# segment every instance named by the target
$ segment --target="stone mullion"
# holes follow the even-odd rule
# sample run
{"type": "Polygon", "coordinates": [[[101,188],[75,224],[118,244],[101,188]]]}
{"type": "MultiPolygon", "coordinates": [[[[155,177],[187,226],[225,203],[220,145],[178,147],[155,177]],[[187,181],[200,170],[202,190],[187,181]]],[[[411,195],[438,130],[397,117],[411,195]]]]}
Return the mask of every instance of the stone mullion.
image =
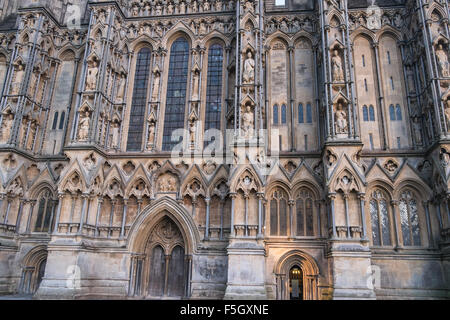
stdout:
{"type": "Polygon", "coordinates": [[[99,132],[97,125],[100,111],[103,103],[101,97],[104,93],[104,89],[108,62],[109,56],[109,48],[111,43],[111,39],[112,27],[114,20],[115,16],[115,12],[111,8],[108,19],[107,32],[106,39],[102,40],[103,44],[102,48],[101,61],[99,71],[97,77],[95,95],[93,106],[95,110],[95,115],[89,129],[90,132],[88,141],[92,143],[93,142],[96,144],[101,145],[101,136],[97,136],[99,132]]]}
{"type": "Polygon", "coordinates": [[[422,32],[424,37],[425,49],[427,61],[429,67],[432,84],[432,93],[435,111],[435,116],[438,123],[438,133],[441,138],[445,134],[444,130],[446,130],[446,124],[444,120],[444,128],[443,125],[442,118],[444,115],[443,107],[439,100],[439,94],[437,90],[437,78],[436,71],[433,64],[432,49],[430,49],[430,38],[429,25],[426,20],[425,15],[425,6],[422,0],[418,0],[420,16],[420,19],[422,23],[422,32]]]}
{"type": "Polygon", "coordinates": [[[392,200],[391,203],[392,212],[394,228],[395,240],[395,248],[397,248],[401,246],[400,243],[398,226],[397,219],[397,215],[399,212],[398,205],[399,207],[399,201],[397,200],[392,200]]]}
{"type": "Polygon", "coordinates": [[[81,73],[78,87],[78,91],[76,99],[74,117],[73,124],[71,132],[71,143],[75,142],[78,129],[79,115],[79,111],[81,107],[82,101],[83,92],[86,84],[87,68],[87,58],[91,49],[91,33],[93,25],[94,19],[94,13],[95,12],[91,11],[89,25],[86,37],[86,41],[83,61],[83,65],[81,73]]]}
{"type": "Polygon", "coordinates": [[[382,147],[385,151],[389,146],[386,138],[388,135],[388,128],[385,113],[386,108],[385,104],[384,95],[384,89],[381,78],[382,74],[380,66],[381,66],[381,63],[379,55],[379,45],[377,41],[371,44],[375,54],[375,62],[377,82],[379,99],[379,110],[381,127],[382,139],[382,147]]]}
{"type": "Polygon", "coordinates": [[[408,111],[409,119],[408,125],[411,138],[412,145],[416,148],[418,148],[418,146],[417,142],[415,138],[413,127],[411,122],[413,113],[411,107],[411,96],[410,89],[408,84],[408,80],[406,67],[405,60],[405,42],[401,41],[399,45],[401,51],[402,61],[402,66],[404,82],[406,92],[407,102],[408,111]]]}
{"type": "Polygon", "coordinates": [[[22,119],[24,110],[23,104],[26,99],[25,95],[28,88],[31,74],[33,70],[33,66],[35,61],[36,56],[35,58],[37,43],[44,18],[43,14],[39,16],[38,26],[35,31],[35,34],[32,45],[28,45],[29,47],[28,61],[26,61],[25,73],[24,80],[18,93],[19,97],[17,104],[17,111],[15,115],[15,121],[11,131],[11,135],[8,144],[13,144],[14,146],[18,146],[17,136],[20,129],[22,119]]]}

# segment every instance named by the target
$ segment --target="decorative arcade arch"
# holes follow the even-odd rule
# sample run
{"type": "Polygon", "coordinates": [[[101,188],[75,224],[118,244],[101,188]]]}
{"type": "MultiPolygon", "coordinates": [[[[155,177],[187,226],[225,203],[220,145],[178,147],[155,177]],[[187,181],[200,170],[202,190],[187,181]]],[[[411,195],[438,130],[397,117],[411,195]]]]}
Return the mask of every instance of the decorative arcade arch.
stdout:
{"type": "Polygon", "coordinates": [[[318,285],[319,269],[313,258],[307,254],[299,250],[294,250],[287,253],[280,258],[278,263],[275,267],[276,282],[277,286],[276,291],[276,300],[318,300],[318,285]]]}

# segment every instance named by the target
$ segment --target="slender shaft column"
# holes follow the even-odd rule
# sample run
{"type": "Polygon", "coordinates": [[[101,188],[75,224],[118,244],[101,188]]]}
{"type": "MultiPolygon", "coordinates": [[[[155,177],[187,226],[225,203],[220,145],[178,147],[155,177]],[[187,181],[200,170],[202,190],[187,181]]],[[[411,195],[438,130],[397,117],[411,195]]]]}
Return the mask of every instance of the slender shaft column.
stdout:
{"type": "Polygon", "coordinates": [[[348,208],[348,199],[349,195],[348,194],[344,194],[344,198],[345,212],[346,223],[347,233],[347,238],[349,238],[351,237],[350,228],[349,209],[348,208]]]}
{"type": "Polygon", "coordinates": [[[19,210],[18,208],[18,213],[16,221],[15,233],[18,234],[19,232],[20,225],[23,209],[24,202],[27,201],[24,199],[20,199],[19,210]]]}
{"type": "Polygon", "coordinates": [[[82,209],[81,214],[79,227],[78,234],[82,234],[82,232],[84,225],[85,216],[86,214],[87,200],[89,196],[88,194],[82,194],[82,198],[83,200],[82,205],[82,209]]]}
{"type": "Polygon", "coordinates": [[[393,215],[394,230],[395,236],[396,248],[400,246],[399,236],[397,220],[398,209],[399,201],[397,200],[393,200],[392,199],[391,204],[393,215]]]}
{"type": "Polygon", "coordinates": [[[100,212],[101,214],[101,209],[103,201],[103,197],[99,197],[98,200],[97,210],[95,226],[96,232],[96,236],[99,236],[99,231],[98,227],[100,212]]]}
{"type": "Polygon", "coordinates": [[[112,200],[111,203],[111,207],[109,223],[108,237],[110,237],[112,233],[113,221],[114,216],[115,206],[117,202],[117,200],[112,200]]]}
{"type": "Polygon", "coordinates": [[[437,217],[439,222],[440,230],[442,230],[444,226],[443,227],[443,223],[441,211],[441,204],[439,200],[438,199],[435,203],[436,213],[437,211],[437,217]]]}
{"type": "Polygon", "coordinates": [[[331,210],[331,214],[332,232],[332,238],[337,238],[336,228],[335,211],[335,203],[336,195],[337,194],[333,193],[329,195],[331,210]]]}
{"type": "Polygon", "coordinates": [[[289,225],[290,231],[290,238],[293,239],[295,238],[294,217],[294,211],[295,201],[293,200],[289,200],[288,204],[289,206],[289,215],[290,227],[289,225]]]}
{"type": "Polygon", "coordinates": [[[166,255],[165,258],[165,270],[164,287],[164,296],[167,296],[168,294],[168,285],[169,267],[171,257],[170,255],[166,255]]]}
{"type": "Polygon", "coordinates": [[[209,240],[209,236],[210,220],[210,204],[211,200],[210,198],[206,198],[205,200],[206,204],[206,224],[204,238],[205,240],[209,240]]]}
{"type": "Polygon", "coordinates": [[[447,217],[447,221],[446,228],[449,228],[450,226],[450,212],[449,205],[448,200],[449,202],[449,197],[450,195],[448,194],[447,193],[447,198],[445,198],[444,203],[444,204],[446,208],[447,217]]]}
{"type": "Polygon", "coordinates": [[[121,227],[120,238],[123,238],[125,235],[125,227],[127,215],[127,211],[128,199],[124,199],[123,202],[123,211],[121,227]]]}
{"type": "Polygon", "coordinates": [[[317,225],[318,237],[322,238],[322,234],[321,217],[321,201],[319,200],[317,201],[315,201],[317,212],[317,225]]]}
{"type": "Polygon", "coordinates": [[[138,199],[137,204],[138,202],[137,215],[138,216],[140,215],[143,201],[143,199],[138,199]]]}
{"type": "Polygon", "coordinates": [[[235,193],[231,193],[230,195],[232,203],[231,204],[231,230],[230,237],[235,237],[235,229],[234,225],[235,211],[235,201],[237,194],[235,193]]]}
{"type": "Polygon", "coordinates": [[[62,205],[63,200],[65,195],[63,194],[65,193],[58,193],[59,202],[58,203],[56,216],[55,221],[55,226],[53,232],[53,234],[57,234],[59,231],[59,225],[61,213],[62,205]]]}
{"type": "Polygon", "coordinates": [[[365,194],[363,193],[358,194],[360,201],[360,212],[361,216],[362,232],[362,239],[365,240],[367,239],[366,229],[366,225],[365,208],[365,194]]]}
{"type": "Polygon", "coordinates": [[[4,222],[2,222],[6,225],[7,225],[9,213],[10,211],[12,199],[10,198],[8,198],[7,201],[7,208],[4,218],[4,222]]]}
{"type": "Polygon", "coordinates": [[[263,222],[262,215],[262,202],[264,198],[264,194],[263,193],[259,193],[257,194],[258,200],[258,232],[257,237],[258,239],[262,239],[263,238],[262,227],[263,222]]]}
{"type": "Polygon", "coordinates": [[[244,235],[247,236],[248,236],[248,213],[249,205],[248,207],[249,199],[249,194],[245,194],[244,196],[245,202],[245,231],[244,235]]]}
{"type": "Polygon", "coordinates": [[[220,202],[220,240],[224,239],[223,238],[224,220],[224,215],[225,199],[221,199],[220,202]]]}
{"type": "Polygon", "coordinates": [[[26,233],[29,233],[31,228],[31,221],[34,208],[36,202],[37,201],[34,200],[30,201],[29,215],[28,216],[26,229],[26,233]]]}
{"type": "Polygon", "coordinates": [[[425,210],[426,219],[427,231],[428,233],[429,247],[434,247],[434,242],[432,233],[431,224],[430,218],[428,201],[423,201],[424,210],[425,210]]]}

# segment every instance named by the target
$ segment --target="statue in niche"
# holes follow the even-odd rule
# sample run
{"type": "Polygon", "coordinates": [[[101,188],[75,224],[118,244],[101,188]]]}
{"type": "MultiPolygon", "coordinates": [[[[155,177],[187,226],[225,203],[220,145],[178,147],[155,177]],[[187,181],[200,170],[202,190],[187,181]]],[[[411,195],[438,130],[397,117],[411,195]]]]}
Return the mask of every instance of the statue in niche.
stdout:
{"type": "Polygon", "coordinates": [[[339,134],[343,134],[348,133],[347,114],[344,110],[343,105],[340,101],[338,103],[335,114],[336,124],[336,133],[339,134]]]}
{"type": "Polygon", "coordinates": [[[91,91],[95,90],[96,89],[97,79],[98,69],[97,62],[95,61],[93,61],[91,66],[88,69],[88,73],[86,83],[86,90],[91,91]]]}
{"type": "Polygon", "coordinates": [[[155,70],[154,73],[154,80],[152,94],[152,101],[155,102],[158,100],[160,83],[160,72],[157,70],[155,70]]]}
{"type": "Polygon", "coordinates": [[[218,0],[217,0],[215,4],[215,10],[218,11],[222,11],[222,1],[218,0]]]}
{"type": "Polygon", "coordinates": [[[37,123],[36,121],[32,121],[30,125],[30,129],[27,143],[26,148],[28,150],[32,150],[33,148],[34,140],[37,129],[37,123]]]}
{"type": "Polygon", "coordinates": [[[449,98],[446,102],[445,109],[444,113],[445,113],[446,120],[447,126],[447,130],[450,131],[449,128],[450,130],[450,100],[449,98]]]}
{"type": "Polygon", "coordinates": [[[148,146],[149,148],[153,147],[154,143],[155,135],[155,122],[153,121],[149,121],[148,138],[148,146]]]}
{"type": "Polygon", "coordinates": [[[339,82],[344,80],[344,75],[341,57],[340,57],[338,49],[333,51],[333,56],[331,60],[332,64],[333,78],[333,80],[339,82]]]}
{"type": "Polygon", "coordinates": [[[245,137],[249,137],[253,136],[254,126],[254,114],[250,105],[246,105],[245,111],[242,116],[242,128],[243,136],[245,137]]]}
{"type": "Polygon", "coordinates": [[[111,146],[112,148],[117,149],[119,146],[119,138],[120,124],[117,120],[112,123],[112,131],[111,146]]]}
{"type": "Polygon", "coordinates": [[[448,56],[446,52],[443,48],[443,44],[439,44],[436,51],[436,54],[441,75],[443,77],[449,77],[449,67],[448,56]]]}
{"type": "Polygon", "coordinates": [[[19,63],[17,66],[15,73],[14,81],[12,84],[12,95],[19,94],[20,88],[23,81],[24,76],[25,72],[24,70],[25,68],[23,64],[19,62],[19,63]]]}
{"type": "Polygon", "coordinates": [[[192,97],[192,101],[196,101],[199,100],[199,86],[200,76],[200,72],[197,68],[193,73],[193,86],[192,97]]]}
{"type": "Polygon", "coordinates": [[[177,185],[176,178],[169,174],[164,174],[166,175],[161,176],[158,181],[159,189],[160,192],[176,192],[177,185]]]}
{"type": "Polygon", "coordinates": [[[79,141],[83,142],[88,140],[89,131],[90,123],[90,114],[87,110],[82,113],[80,113],[80,117],[79,130],[78,137],[79,141]]]}
{"type": "Polygon", "coordinates": [[[10,113],[8,113],[3,116],[2,126],[1,129],[1,138],[3,142],[6,142],[8,138],[11,131],[14,119],[14,114],[10,113]]]}
{"type": "Polygon", "coordinates": [[[244,84],[249,84],[254,83],[255,77],[255,60],[253,59],[253,55],[251,51],[248,51],[247,55],[247,59],[245,60],[244,67],[244,71],[243,76],[244,84]]]}
{"type": "Polygon", "coordinates": [[[125,91],[125,83],[126,85],[125,75],[119,75],[119,82],[117,94],[117,100],[121,102],[123,102],[125,91]]]}
{"type": "Polygon", "coordinates": [[[210,10],[210,4],[208,0],[205,0],[203,4],[203,11],[206,12],[210,10]]]}
{"type": "Polygon", "coordinates": [[[422,143],[422,133],[420,121],[419,117],[414,117],[413,120],[413,128],[414,132],[415,140],[418,145],[421,145],[422,143]]]}

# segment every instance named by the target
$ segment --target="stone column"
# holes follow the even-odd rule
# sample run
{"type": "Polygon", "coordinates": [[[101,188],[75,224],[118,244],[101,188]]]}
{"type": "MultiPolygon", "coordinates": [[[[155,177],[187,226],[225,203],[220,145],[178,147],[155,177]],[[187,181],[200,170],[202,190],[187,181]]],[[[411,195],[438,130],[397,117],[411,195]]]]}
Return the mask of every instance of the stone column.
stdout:
{"type": "Polygon", "coordinates": [[[397,200],[393,200],[392,199],[391,204],[393,219],[394,228],[395,240],[395,248],[396,248],[400,247],[399,234],[398,229],[397,218],[399,201],[397,200]]]}
{"type": "Polygon", "coordinates": [[[264,198],[264,194],[263,193],[259,193],[257,194],[258,200],[258,232],[257,237],[258,239],[262,239],[264,237],[262,231],[263,218],[262,217],[262,202],[264,198]]]}
{"type": "Polygon", "coordinates": [[[58,197],[59,199],[56,216],[55,221],[55,226],[53,232],[53,234],[55,234],[59,233],[59,226],[60,218],[61,214],[62,204],[64,197],[65,194],[63,193],[58,193],[58,197]]]}
{"type": "Polygon", "coordinates": [[[30,203],[29,214],[28,216],[26,229],[26,233],[30,233],[31,225],[31,221],[34,208],[36,201],[35,200],[31,200],[30,203]]]}
{"type": "Polygon", "coordinates": [[[293,200],[289,200],[288,202],[289,208],[290,226],[289,225],[290,231],[289,235],[290,234],[289,238],[292,239],[296,238],[295,237],[294,218],[294,211],[295,201],[293,200]]]}
{"type": "Polygon", "coordinates": [[[337,238],[336,228],[335,215],[335,208],[334,203],[336,198],[336,194],[334,193],[333,193],[328,196],[330,200],[331,210],[331,214],[332,232],[332,238],[337,238]]]}
{"type": "Polygon", "coordinates": [[[361,215],[362,233],[362,239],[365,240],[367,239],[366,229],[366,225],[365,206],[365,194],[363,193],[359,193],[358,196],[360,200],[360,211],[361,215]]]}
{"type": "Polygon", "coordinates": [[[127,211],[128,199],[124,199],[123,202],[123,211],[121,227],[120,238],[124,238],[125,234],[125,227],[126,223],[127,211]]]}
{"type": "Polygon", "coordinates": [[[210,198],[206,198],[205,200],[206,204],[206,224],[204,238],[205,240],[209,240],[209,236],[210,220],[210,204],[211,200],[210,198]]]}

